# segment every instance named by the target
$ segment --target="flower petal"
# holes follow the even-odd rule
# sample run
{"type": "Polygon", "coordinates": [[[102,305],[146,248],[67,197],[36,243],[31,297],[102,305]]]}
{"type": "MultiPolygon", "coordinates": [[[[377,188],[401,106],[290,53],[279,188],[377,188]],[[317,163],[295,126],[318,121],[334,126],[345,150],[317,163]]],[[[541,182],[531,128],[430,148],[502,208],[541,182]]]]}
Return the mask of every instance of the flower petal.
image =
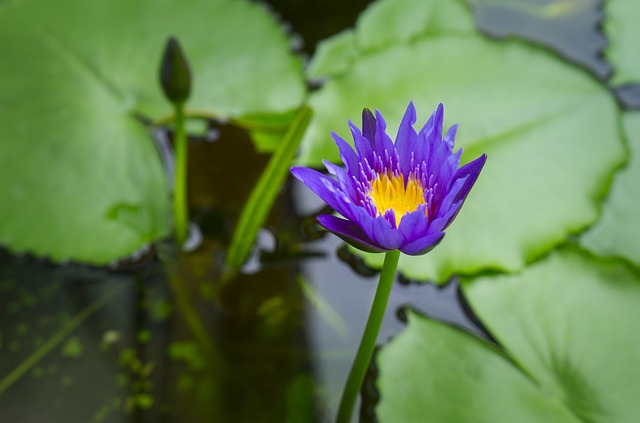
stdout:
{"type": "Polygon", "coordinates": [[[436,141],[437,139],[438,142],[442,140],[442,135],[443,121],[444,109],[442,103],[440,103],[437,108],[432,114],[425,125],[423,127],[420,132],[424,132],[430,140],[436,141]]]}
{"type": "Polygon", "coordinates": [[[466,178],[466,181],[464,185],[453,200],[455,202],[466,199],[466,197],[476,181],[486,161],[486,154],[482,154],[481,156],[457,170],[454,176],[454,180],[466,178]]]}
{"type": "Polygon", "coordinates": [[[360,160],[366,159],[370,164],[373,164],[374,154],[373,146],[372,141],[364,137],[357,126],[350,121],[349,120],[349,125],[354,141],[354,145],[356,149],[357,154],[360,160]]]}
{"type": "Polygon", "coordinates": [[[455,124],[450,127],[448,131],[444,138],[444,141],[447,145],[450,150],[453,150],[455,142],[455,137],[457,132],[458,126],[458,124],[455,124]]]}
{"type": "Polygon", "coordinates": [[[422,204],[414,211],[409,213],[402,217],[398,228],[403,236],[403,243],[407,244],[424,235],[429,225],[429,219],[425,214],[426,208],[426,204],[422,204]]]}
{"type": "Polygon", "coordinates": [[[341,189],[343,191],[347,194],[349,198],[354,202],[357,197],[357,191],[354,183],[352,178],[343,168],[325,160],[323,160],[323,163],[327,169],[330,174],[334,175],[337,179],[341,189]]]}
{"type": "Polygon", "coordinates": [[[320,225],[338,236],[349,244],[363,251],[376,253],[386,251],[367,237],[360,226],[355,223],[348,220],[342,219],[332,215],[319,215],[317,218],[320,225]]]}
{"type": "Polygon", "coordinates": [[[357,155],[349,143],[348,143],[334,132],[332,130],[331,135],[335,142],[339,150],[341,159],[345,165],[347,172],[352,175],[356,175],[358,171],[358,157],[357,155]]]}
{"type": "Polygon", "coordinates": [[[406,180],[408,180],[409,174],[412,170],[411,163],[411,157],[415,147],[417,135],[413,127],[416,121],[416,113],[414,103],[410,102],[404,115],[401,123],[399,127],[395,142],[395,146],[400,162],[400,166],[406,180]]]}
{"type": "Polygon", "coordinates": [[[436,204],[440,204],[445,196],[449,193],[452,186],[453,177],[457,172],[461,155],[463,150],[459,149],[456,153],[448,156],[441,165],[441,168],[429,168],[434,175],[434,187],[436,187],[433,200],[436,204]]]}
{"type": "Polygon", "coordinates": [[[370,109],[364,107],[362,114],[362,132],[364,137],[369,140],[372,146],[374,145],[376,128],[376,120],[373,114],[370,109]]]}
{"type": "Polygon", "coordinates": [[[433,249],[436,245],[437,246],[444,236],[444,232],[435,232],[423,237],[418,239],[408,244],[403,245],[400,249],[400,251],[408,255],[421,255],[426,253],[433,249]]]}
{"type": "Polygon", "coordinates": [[[393,163],[394,158],[397,157],[393,142],[386,132],[386,123],[381,113],[376,109],[376,121],[375,144],[375,151],[377,155],[383,159],[386,166],[390,168],[394,168],[393,163]]]}
{"type": "Polygon", "coordinates": [[[382,247],[387,250],[394,250],[399,248],[403,242],[403,237],[401,232],[397,229],[393,229],[391,223],[383,216],[378,216],[373,221],[373,240],[382,247]]]}
{"type": "Polygon", "coordinates": [[[335,180],[313,169],[301,167],[293,167],[290,172],[302,182],[332,208],[340,214],[345,215],[346,211],[346,205],[352,202],[340,188],[335,180]]]}

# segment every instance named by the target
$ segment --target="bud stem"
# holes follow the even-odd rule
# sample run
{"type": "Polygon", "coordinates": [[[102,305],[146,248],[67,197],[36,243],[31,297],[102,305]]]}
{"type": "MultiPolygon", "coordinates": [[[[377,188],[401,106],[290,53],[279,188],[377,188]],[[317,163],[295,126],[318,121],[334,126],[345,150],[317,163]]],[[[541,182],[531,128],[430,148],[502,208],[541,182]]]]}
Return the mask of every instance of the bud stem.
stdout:
{"type": "Polygon", "coordinates": [[[175,240],[178,245],[182,246],[186,240],[188,235],[188,214],[187,191],[187,172],[188,148],[185,130],[185,124],[184,103],[174,103],[175,115],[174,123],[175,127],[174,138],[175,162],[175,175],[173,203],[175,240]]]}

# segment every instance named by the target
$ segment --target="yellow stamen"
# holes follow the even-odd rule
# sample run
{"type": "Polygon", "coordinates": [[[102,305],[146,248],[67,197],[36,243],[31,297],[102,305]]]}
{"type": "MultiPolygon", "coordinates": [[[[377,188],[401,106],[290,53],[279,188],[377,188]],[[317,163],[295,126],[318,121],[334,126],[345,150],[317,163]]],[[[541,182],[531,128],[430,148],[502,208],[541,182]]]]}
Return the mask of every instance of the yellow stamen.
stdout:
{"type": "MultiPolygon", "coordinates": [[[[368,192],[371,199],[378,211],[378,215],[384,215],[389,210],[393,210],[395,215],[396,223],[398,227],[403,216],[416,210],[420,205],[425,204],[424,195],[424,189],[421,183],[411,175],[405,187],[404,178],[403,174],[395,175],[390,172],[385,174],[381,174],[371,183],[372,189],[368,192]]],[[[428,211],[425,210],[425,216],[428,211]]]]}

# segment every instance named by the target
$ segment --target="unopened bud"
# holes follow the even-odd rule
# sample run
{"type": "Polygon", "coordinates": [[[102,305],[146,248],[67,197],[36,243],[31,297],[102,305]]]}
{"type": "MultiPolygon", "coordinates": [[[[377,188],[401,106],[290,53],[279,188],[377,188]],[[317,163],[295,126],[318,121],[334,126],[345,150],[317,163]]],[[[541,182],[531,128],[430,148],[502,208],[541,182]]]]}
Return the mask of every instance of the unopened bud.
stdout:
{"type": "Polygon", "coordinates": [[[187,100],[190,94],[191,82],[191,74],[187,60],[176,38],[170,37],[167,43],[161,65],[160,74],[160,81],[164,92],[167,98],[174,104],[183,103],[187,100]]]}

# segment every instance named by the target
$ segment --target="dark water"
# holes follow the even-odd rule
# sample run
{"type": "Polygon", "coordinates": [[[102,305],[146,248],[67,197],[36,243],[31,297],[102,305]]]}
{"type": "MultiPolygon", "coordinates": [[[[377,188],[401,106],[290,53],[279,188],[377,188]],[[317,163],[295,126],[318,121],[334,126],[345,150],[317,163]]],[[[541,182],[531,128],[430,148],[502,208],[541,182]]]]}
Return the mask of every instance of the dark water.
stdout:
{"type": "MultiPolygon", "coordinates": [[[[235,223],[248,195],[269,157],[255,153],[246,134],[235,127],[219,127],[215,142],[196,140],[190,144],[190,187],[191,217],[200,229],[204,241],[190,254],[179,254],[170,243],[161,243],[132,260],[105,270],[73,264],[56,266],[28,255],[17,257],[0,251],[0,422],[330,422],[366,321],[377,278],[355,258],[349,256],[338,239],[318,232],[312,218],[323,206],[306,188],[288,180],[260,237],[256,250],[242,273],[222,284],[220,266],[235,223]]],[[[604,38],[598,33],[599,3],[585,2],[587,7],[563,21],[550,23],[504,7],[477,8],[478,23],[495,37],[518,33],[553,48],[603,79],[610,71],[600,55],[604,38]]],[[[479,336],[486,336],[466,312],[455,281],[441,289],[429,284],[415,284],[400,278],[394,287],[379,339],[382,344],[402,329],[403,308],[411,307],[437,319],[451,322],[479,336]]],[[[311,55],[318,40],[351,25],[366,2],[351,2],[348,9],[339,2],[272,0],[271,5],[304,41],[303,50],[311,55]]],[[[373,368],[365,392],[362,421],[371,421],[377,393],[371,387],[375,373],[373,368]]]]}

